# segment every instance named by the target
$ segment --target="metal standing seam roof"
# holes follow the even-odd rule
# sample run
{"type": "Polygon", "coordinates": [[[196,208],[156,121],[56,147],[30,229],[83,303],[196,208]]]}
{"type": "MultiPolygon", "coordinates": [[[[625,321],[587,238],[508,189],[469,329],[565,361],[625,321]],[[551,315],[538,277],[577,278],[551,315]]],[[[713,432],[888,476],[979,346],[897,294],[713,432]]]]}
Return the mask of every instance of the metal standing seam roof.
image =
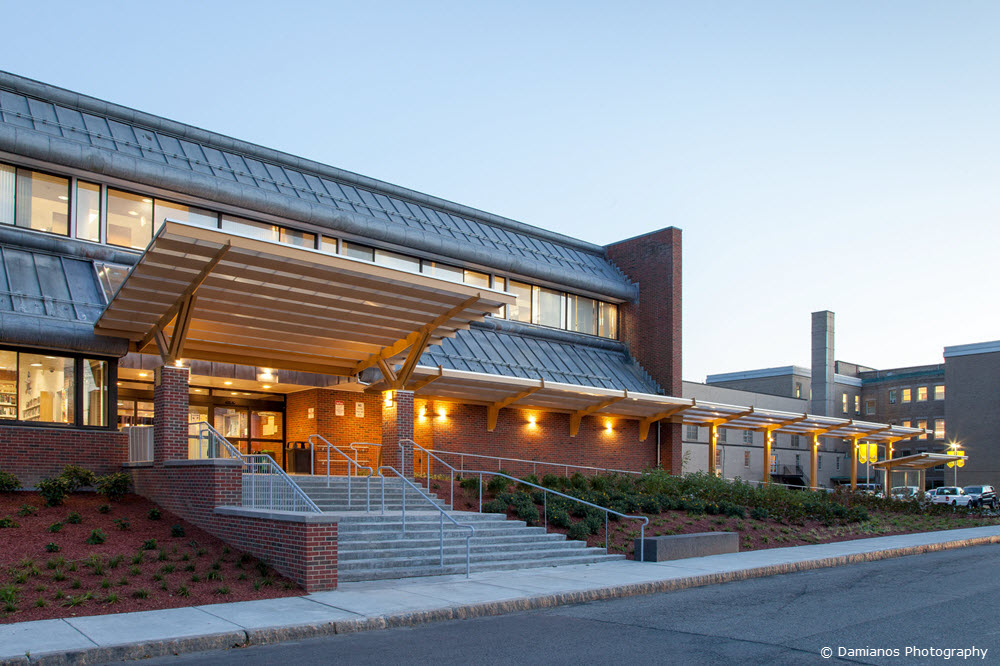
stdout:
{"type": "Polygon", "coordinates": [[[455,337],[443,340],[441,345],[429,348],[420,359],[420,365],[527,379],[543,379],[547,381],[601,388],[624,390],[653,394],[662,392],[657,383],[629,356],[624,347],[597,341],[592,345],[548,339],[543,333],[537,336],[488,329],[474,324],[470,329],[459,331],[455,337]]]}
{"type": "MultiPolygon", "coordinates": [[[[59,152],[59,157],[80,167],[142,181],[170,189],[173,183],[187,184],[184,194],[210,194],[223,201],[251,189],[267,211],[330,227],[331,217],[309,219],[312,204],[384,224],[363,229],[373,240],[406,240],[414,247],[447,254],[448,241],[461,243],[486,265],[518,272],[516,268],[548,267],[567,280],[585,286],[588,277],[596,292],[612,290],[617,298],[633,298],[635,288],[605,255],[603,248],[355,174],[39,83],[0,71],[0,125],[27,132],[36,137],[0,134],[0,147],[22,155],[35,149],[59,152]],[[36,145],[45,136],[72,142],[78,150],[36,145]],[[214,182],[206,189],[205,178],[214,182]]],[[[534,271],[545,277],[547,270],[534,271]]]]}

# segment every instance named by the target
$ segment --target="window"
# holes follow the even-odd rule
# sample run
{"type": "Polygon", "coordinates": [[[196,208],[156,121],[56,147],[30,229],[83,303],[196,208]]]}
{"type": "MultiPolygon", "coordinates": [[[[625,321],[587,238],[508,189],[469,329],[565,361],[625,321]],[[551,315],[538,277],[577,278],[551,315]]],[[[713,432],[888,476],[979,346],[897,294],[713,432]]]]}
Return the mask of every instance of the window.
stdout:
{"type": "Polygon", "coordinates": [[[841,468],[841,458],[839,455],[835,456],[835,467],[838,472],[841,468]]]}
{"type": "Polygon", "coordinates": [[[770,470],[771,474],[778,474],[778,468],[777,455],[772,453],[770,460],[770,470]]]}
{"type": "Polygon", "coordinates": [[[795,382],[795,390],[794,392],[795,398],[800,399],[802,398],[802,382],[795,382]]]}
{"type": "Polygon", "coordinates": [[[817,457],[817,470],[822,470],[823,466],[823,454],[818,454],[817,457]]]}
{"type": "Polygon", "coordinates": [[[557,328],[566,328],[565,294],[555,290],[532,286],[532,323],[557,328]]]}
{"type": "Polygon", "coordinates": [[[801,454],[795,454],[795,462],[796,472],[801,466],[801,454]]]}
{"type": "Polygon", "coordinates": [[[103,360],[73,358],[40,353],[30,353],[11,351],[0,351],[0,419],[42,423],[90,426],[108,426],[111,362],[103,360]]]}
{"type": "Polygon", "coordinates": [[[888,392],[888,396],[889,404],[896,404],[897,400],[897,393],[896,389],[890,389],[888,392]]]}
{"type": "Polygon", "coordinates": [[[855,395],[854,398],[854,412],[858,414],[860,414],[860,395],[855,395]]]}
{"type": "Polygon", "coordinates": [[[439,278],[456,282],[463,282],[465,273],[461,268],[437,262],[425,260],[421,262],[421,272],[439,278]]]}
{"type": "Polygon", "coordinates": [[[358,244],[353,242],[343,241],[341,244],[341,254],[345,256],[357,259],[369,261],[374,261],[374,249],[370,247],[358,244]]]}
{"type": "Polygon", "coordinates": [[[139,249],[144,249],[152,239],[153,223],[152,225],[153,203],[151,198],[115,190],[108,188],[107,224],[107,244],[139,249]]]}
{"type": "Polygon", "coordinates": [[[917,401],[928,401],[928,387],[922,386],[917,388],[917,401]]]}
{"type": "Polygon", "coordinates": [[[934,388],[934,400],[945,400],[945,385],[936,385],[934,388]]]}
{"type": "Polygon", "coordinates": [[[751,465],[751,452],[749,451],[745,451],[744,454],[744,467],[748,469],[751,465]]]}
{"type": "Polygon", "coordinates": [[[219,215],[211,211],[156,199],[154,203],[154,229],[158,229],[166,219],[170,219],[209,228],[219,228],[219,215]]]}
{"type": "Polygon", "coordinates": [[[508,291],[516,296],[516,302],[508,310],[508,315],[511,320],[531,323],[532,319],[531,311],[532,301],[532,290],[531,285],[510,280],[508,291]]]}
{"type": "Polygon", "coordinates": [[[727,442],[727,434],[728,430],[724,428],[719,428],[717,432],[718,432],[718,441],[723,443],[727,442]]]}
{"type": "Polygon", "coordinates": [[[910,403],[912,399],[912,393],[911,389],[907,388],[902,390],[902,403],[910,403]]]}
{"type": "Polygon", "coordinates": [[[790,445],[795,448],[800,448],[801,444],[800,434],[792,434],[790,437],[790,445]]]}
{"type": "Polygon", "coordinates": [[[95,262],[95,266],[102,289],[107,300],[109,302],[123,282],[129,271],[129,267],[99,262],[95,262]]]}
{"type": "MultiPolygon", "coordinates": [[[[919,419],[916,426],[917,427],[922,430],[927,430],[927,419],[919,419]]],[[[926,440],[928,437],[926,433],[922,433],[924,434],[919,435],[919,439],[926,440]]]]}
{"type": "Polygon", "coordinates": [[[842,395],[842,413],[847,413],[848,411],[848,396],[845,392],[842,395]]]}
{"type": "Polygon", "coordinates": [[[599,302],[599,320],[598,335],[606,338],[617,339],[617,305],[603,302],[599,302]]]}
{"type": "Polygon", "coordinates": [[[320,250],[326,253],[333,254],[338,254],[337,239],[325,236],[322,236],[320,240],[320,250]]]}
{"type": "Polygon", "coordinates": [[[76,189],[76,206],[75,213],[77,238],[94,242],[101,242],[100,224],[101,206],[101,185],[78,181],[76,189]]]}
{"type": "Polygon", "coordinates": [[[463,276],[464,283],[485,288],[490,288],[490,278],[489,274],[469,270],[465,270],[463,276]]]}
{"type": "Polygon", "coordinates": [[[39,172],[0,165],[0,223],[41,231],[65,235],[69,234],[69,179],[39,172]]]}
{"type": "Polygon", "coordinates": [[[688,440],[697,440],[699,436],[699,427],[696,425],[686,425],[686,435],[688,440]]]}
{"type": "MultiPolygon", "coordinates": [[[[507,291],[507,282],[506,278],[494,276],[493,284],[493,288],[502,291],[507,291]]],[[[500,306],[497,312],[496,316],[500,318],[508,318],[507,306],[500,306]]]]}
{"type": "Polygon", "coordinates": [[[753,445],[753,431],[747,430],[743,430],[743,443],[753,445]]]}
{"type": "Polygon", "coordinates": [[[876,399],[867,399],[865,402],[865,414],[870,416],[876,414],[876,399]]]}
{"type": "Polygon", "coordinates": [[[17,353],[10,351],[0,351],[0,420],[14,420],[18,419],[17,408],[17,398],[18,394],[17,387],[17,353]]]}
{"type": "MultiPolygon", "coordinates": [[[[291,245],[299,247],[316,248],[316,234],[294,230],[272,224],[258,222],[225,214],[222,218],[221,229],[254,239],[291,245]]],[[[201,221],[205,221],[204,215],[196,213],[201,221]]],[[[157,201],[157,207],[161,206],[161,202],[157,201]]]]}
{"type": "Polygon", "coordinates": [[[75,389],[74,364],[73,359],[35,354],[20,353],[18,362],[19,408],[20,420],[56,423],[74,423],[74,395],[75,389]]]}
{"type": "Polygon", "coordinates": [[[402,254],[384,250],[376,249],[374,252],[374,263],[392,268],[416,273],[420,272],[420,259],[402,254]]]}
{"type": "Polygon", "coordinates": [[[598,331],[598,302],[590,298],[569,294],[567,298],[568,308],[568,326],[570,330],[596,335],[598,331]]]}
{"type": "Polygon", "coordinates": [[[942,440],[946,439],[945,419],[935,419],[934,424],[934,439],[942,440]]]}
{"type": "Polygon", "coordinates": [[[96,426],[107,426],[108,388],[108,379],[109,365],[107,361],[87,359],[83,363],[83,374],[82,378],[83,388],[82,401],[83,419],[83,425],[96,426]]]}

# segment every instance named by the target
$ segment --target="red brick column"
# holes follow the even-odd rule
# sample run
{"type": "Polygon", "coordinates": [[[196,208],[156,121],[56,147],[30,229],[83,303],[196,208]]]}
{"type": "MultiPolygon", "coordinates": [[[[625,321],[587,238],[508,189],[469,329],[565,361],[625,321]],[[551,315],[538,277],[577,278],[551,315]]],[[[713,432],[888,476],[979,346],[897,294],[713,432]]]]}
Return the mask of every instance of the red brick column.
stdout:
{"type": "Polygon", "coordinates": [[[402,473],[409,477],[413,477],[413,450],[411,445],[405,445],[405,450],[402,454],[398,445],[400,439],[407,439],[412,440],[414,436],[414,394],[410,391],[393,391],[392,396],[392,404],[388,405],[384,399],[382,409],[382,464],[391,466],[402,473]]]}
{"type": "Polygon", "coordinates": [[[188,459],[188,443],[189,369],[185,367],[161,366],[155,370],[154,403],[154,464],[161,465],[167,460],[188,459]]]}

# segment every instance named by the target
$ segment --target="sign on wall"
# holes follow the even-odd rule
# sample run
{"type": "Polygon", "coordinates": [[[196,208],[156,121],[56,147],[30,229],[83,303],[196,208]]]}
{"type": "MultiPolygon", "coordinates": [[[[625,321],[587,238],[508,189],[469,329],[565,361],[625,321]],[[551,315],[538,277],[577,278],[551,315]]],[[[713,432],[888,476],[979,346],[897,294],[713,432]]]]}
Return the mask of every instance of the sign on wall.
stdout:
{"type": "Polygon", "coordinates": [[[365,406],[363,402],[355,402],[355,416],[358,418],[364,418],[365,414],[365,406]]]}
{"type": "Polygon", "coordinates": [[[335,416],[344,416],[345,412],[345,406],[344,401],[338,399],[335,403],[335,416]]]}

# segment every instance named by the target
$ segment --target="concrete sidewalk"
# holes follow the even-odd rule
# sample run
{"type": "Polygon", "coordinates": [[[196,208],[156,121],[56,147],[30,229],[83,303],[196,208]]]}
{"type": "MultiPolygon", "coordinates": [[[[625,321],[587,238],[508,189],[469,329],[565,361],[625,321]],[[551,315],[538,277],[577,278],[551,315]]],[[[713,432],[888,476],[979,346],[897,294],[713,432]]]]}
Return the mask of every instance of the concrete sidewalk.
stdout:
{"type": "Polygon", "coordinates": [[[0,625],[0,664],[55,663],[98,663],[288,640],[549,607],[557,605],[651,593],[954,548],[1000,542],[1000,526],[995,526],[736,553],[655,563],[625,561],[520,570],[473,573],[471,577],[444,576],[343,584],[338,590],[297,597],[163,610],[0,625]]]}

